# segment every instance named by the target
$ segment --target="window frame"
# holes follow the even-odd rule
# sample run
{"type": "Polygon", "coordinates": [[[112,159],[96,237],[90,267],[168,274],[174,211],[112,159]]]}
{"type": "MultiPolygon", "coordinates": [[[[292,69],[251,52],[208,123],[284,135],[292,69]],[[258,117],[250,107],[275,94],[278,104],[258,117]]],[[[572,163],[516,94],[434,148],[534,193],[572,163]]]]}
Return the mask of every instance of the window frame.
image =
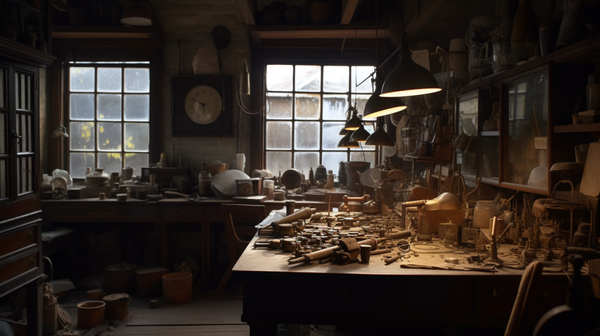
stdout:
{"type": "MultiPolygon", "coordinates": [[[[360,48],[334,49],[330,46],[326,47],[284,48],[261,47],[255,46],[252,50],[251,74],[259,74],[252,76],[253,99],[251,105],[255,109],[266,105],[266,64],[322,65],[326,66],[330,65],[361,66],[376,66],[374,56],[375,51],[371,48],[360,48]],[[253,88],[258,88],[256,94],[253,88]]],[[[251,155],[255,158],[252,169],[266,169],[266,113],[261,113],[260,117],[251,119],[251,128],[257,132],[252,132],[251,141],[251,155]]],[[[374,166],[380,159],[380,145],[375,150],[374,166]]],[[[365,78],[358,78],[359,83],[365,78]]],[[[345,149],[349,154],[351,149],[345,149]]]]}
{"type": "MultiPolygon", "coordinates": [[[[53,52],[58,58],[49,69],[49,81],[56,84],[50,88],[49,99],[50,110],[60,111],[60,113],[50,114],[48,120],[48,128],[53,129],[59,124],[63,124],[69,133],[68,123],[69,117],[69,98],[68,81],[70,61],[127,62],[148,61],[150,70],[150,106],[149,163],[159,161],[163,141],[162,137],[163,79],[163,66],[162,43],[160,39],[128,38],[102,38],[74,39],[67,38],[63,39],[53,39],[53,52]]],[[[70,157],[69,141],[63,141],[59,150],[50,146],[48,150],[48,165],[50,172],[57,167],[70,167],[69,155],[70,157]]]]}

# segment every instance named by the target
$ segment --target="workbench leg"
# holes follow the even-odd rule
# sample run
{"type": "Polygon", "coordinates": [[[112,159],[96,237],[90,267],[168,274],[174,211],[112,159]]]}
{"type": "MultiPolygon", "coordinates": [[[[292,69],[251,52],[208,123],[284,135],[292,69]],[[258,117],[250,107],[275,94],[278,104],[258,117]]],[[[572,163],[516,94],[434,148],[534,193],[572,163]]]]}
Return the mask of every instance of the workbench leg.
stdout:
{"type": "Polygon", "coordinates": [[[278,331],[277,324],[261,324],[249,323],[250,331],[250,336],[276,336],[278,331]]]}
{"type": "Polygon", "coordinates": [[[158,233],[160,237],[161,245],[161,260],[162,266],[168,269],[169,269],[168,263],[169,239],[169,233],[167,229],[166,224],[163,220],[160,220],[157,224],[158,233]]]}
{"type": "Polygon", "coordinates": [[[202,237],[201,238],[202,261],[202,286],[206,289],[208,286],[209,279],[210,261],[210,213],[209,206],[204,205],[202,211],[202,217],[201,221],[202,229],[201,233],[202,237]]]}

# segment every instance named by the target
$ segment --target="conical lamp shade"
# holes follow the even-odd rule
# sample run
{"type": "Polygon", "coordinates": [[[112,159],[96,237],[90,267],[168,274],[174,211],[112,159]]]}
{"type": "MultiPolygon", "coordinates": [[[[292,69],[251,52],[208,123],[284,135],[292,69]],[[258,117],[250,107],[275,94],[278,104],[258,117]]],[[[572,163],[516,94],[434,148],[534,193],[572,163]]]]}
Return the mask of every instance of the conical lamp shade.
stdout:
{"type": "Polygon", "coordinates": [[[378,90],[367,100],[365,107],[364,114],[365,114],[364,118],[372,118],[386,115],[402,111],[406,109],[407,107],[402,100],[394,98],[388,98],[380,97],[379,92],[382,91],[378,90]]]}
{"type": "Polygon", "coordinates": [[[354,142],[350,141],[350,139],[352,135],[353,132],[348,132],[340,141],[338,144],[338,147],[345,148],[359,148],[358,142],[354,142]]]}
{"type": "Polygon", "coordinates": [[[363,127],[365,126],[361,124],[361,125],[358,130],[354,131],[351,136],[350,139],[351,142],[365,142],[366,140],[370,135],[370,133],[363,127]]]}
{"type": "Polygon", "coordinates": [[[434,93],[442,90],[434,76],[426,69],[413,61],[407,44],[403,42],[403,53],[400,57],[400,62],[385,79],[380,96],[383,97],[404,97],[434,93]]]}
{"type": "Polygon", "coordinates": [[[384,130],[383,125],[383,118],[379,118],[377,125],[378,124],[377,130],[368,137],[365,143],[366,145],[387,146],[395,146],[393,138],[384,130]]]}
{"type": "Polygon", "coordinates": [[[347,130],[352,131],[358,130],[361,125],[361,121],[355,113],[346,123],[344,128],[347,130]]]}
{"type": "Polygon", "coordinates": [[[338,134],[343,136],[344,135],[345,135],[350,132],[352,132],[347,130],[343,127],[339,132],[338,134]]]}
{"type": "Polygon", "coordinates": [[[367,101],[365,105],[364,113],[364,118],[374,118],[394,113],[399,112],[407,108],[406,104],[399,98],[390,98],[380,97],[381,92],[383,83],[381,76],[377,73],[376,87],[375,91],[367,101]]]}

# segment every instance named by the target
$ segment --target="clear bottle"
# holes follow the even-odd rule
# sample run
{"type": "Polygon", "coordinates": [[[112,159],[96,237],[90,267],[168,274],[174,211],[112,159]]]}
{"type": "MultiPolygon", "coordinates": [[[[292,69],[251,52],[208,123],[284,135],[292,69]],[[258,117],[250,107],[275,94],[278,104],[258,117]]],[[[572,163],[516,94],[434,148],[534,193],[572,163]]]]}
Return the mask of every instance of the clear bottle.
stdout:
{"type": "Polygon", "coordinates": [[[496,204],[494,200],[479,200],[476,205],[474,209],[473,224],[474,227],[483,228],[489,228],[489,219],[497,215],[496,204]]]}
{"type": "Polygon", "coordinates": [[[600,110],[600,71],[596,71],[596,72],[588,76],[588,84],[586,87],[586,110],[600,110]]]}

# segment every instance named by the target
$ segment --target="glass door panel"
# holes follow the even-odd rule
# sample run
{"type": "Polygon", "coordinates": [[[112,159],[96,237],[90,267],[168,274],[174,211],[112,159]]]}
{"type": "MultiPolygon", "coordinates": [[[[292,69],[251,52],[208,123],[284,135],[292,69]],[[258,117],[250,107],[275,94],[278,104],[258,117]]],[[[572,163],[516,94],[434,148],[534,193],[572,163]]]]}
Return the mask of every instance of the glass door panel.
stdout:
{"type": "Polygon", "coordinates": [[[466,180],[475,181],[477,174],[477,153],[474,144],[478,134],[478,121],[479,99],[478,91],[473,91],[460,96],[457,99],[457,140],[454,142],[457,149],[457,163],[461,164],[461,172],[466,180]]]}
{"type": "Polygon", "coordinates": [[[507,84],[507,109],[508,129],[507,156],[508,160],[504,177],[504,182],[520,184],[542,189],[548,189],[548,147],[547,135],[548,123],[548,70],[516,80],[507,84]]]}

